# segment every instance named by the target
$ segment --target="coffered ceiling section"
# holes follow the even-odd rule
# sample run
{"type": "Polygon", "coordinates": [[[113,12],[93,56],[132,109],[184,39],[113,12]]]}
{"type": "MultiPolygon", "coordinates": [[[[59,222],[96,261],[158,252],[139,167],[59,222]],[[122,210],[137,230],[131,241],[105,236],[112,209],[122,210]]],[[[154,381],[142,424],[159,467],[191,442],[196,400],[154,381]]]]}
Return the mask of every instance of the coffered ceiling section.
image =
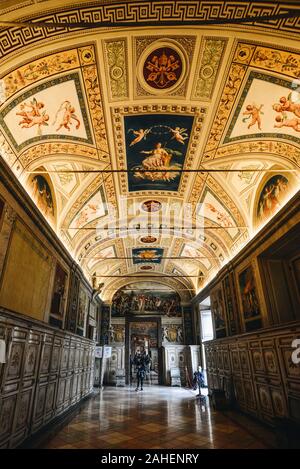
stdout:
{"type": "MultiPolygon", "coordinates": [[[[0,33],[1,69],[0,148],[1,154],[30,194],[46,218],[94,284],[104,282],[103,299],[110,300],[116,290],[133,281],[155,279],[178,290],[186,300],[204,286],[217,272],[286,202],[299,189],[300,135],[300,49],[297,37],[297,21],[253,26],[255,33],[246,25],[207,26],[185,25],[184,18],[178,26],[166,27],[149,23],[156,4],[166,7],[183,9],[188,16],[187,4],[203,7],[204,2],[171,2],[143,2],[143,7],[136,5],[136,15],[145,15],[148,24],[140,28],[137,21],[131,27],[80,29],[7,28],[0,33]]],[[[5,15],[9,21],[29,18],[27,7],[10,11],[8,2],[5,15]]],[[[72,21],[68,7],[59,7],[59,2],[49,1],[38,5],[43,8],[56,7],[56,22],[58,13],[72,21]]],[[[97,9],[103,15],[103,2],[97,7],[81,2],[94,16],[97,9]]],[[[125,16],[136,2],[125,2],[118,10],[125,16]]],[[[240,3],[228,2],[242,15],[250,14],[240,3]]],[[[214,16],[212,2],[206,2],[208,15],[214,16]]],[[[224,3],[218,1],[217,10],[224,15],[224,3]]],[[[72,11],[81,16],[83,8],[72,11]]],[[[117,8],[113,1],[107,9],[117,8]]]]}

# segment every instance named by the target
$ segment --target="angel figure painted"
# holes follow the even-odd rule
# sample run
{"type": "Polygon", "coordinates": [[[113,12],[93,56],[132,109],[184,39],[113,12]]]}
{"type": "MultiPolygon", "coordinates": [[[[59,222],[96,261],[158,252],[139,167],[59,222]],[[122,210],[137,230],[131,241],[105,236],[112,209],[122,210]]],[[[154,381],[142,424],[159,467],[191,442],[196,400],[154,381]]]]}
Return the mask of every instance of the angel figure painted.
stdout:
{"type": "Polygon", "coordinates": [[[178,190],[180,179],[180,171],[183,167],[193,125],[193,116],[179,115],[158,114],[154,115],[146,114],[145,115],[125,116],[124,120],[125,124],[126,144],[127,167],[131,170],[128,175],[128,181],[129,191],[150,190],[163,190],[174,191],[178,190]]]}

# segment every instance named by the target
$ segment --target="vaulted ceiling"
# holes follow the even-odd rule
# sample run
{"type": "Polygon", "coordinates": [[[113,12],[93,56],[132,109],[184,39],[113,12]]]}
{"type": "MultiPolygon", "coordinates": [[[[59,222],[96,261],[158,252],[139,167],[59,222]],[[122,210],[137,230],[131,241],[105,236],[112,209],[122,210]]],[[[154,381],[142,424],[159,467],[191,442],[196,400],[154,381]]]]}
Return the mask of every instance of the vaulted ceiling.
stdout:
{"type": "Polygon", "coordinates": [[[156,279],[178,290],[184,299],[197,293],[265,222],[269,220],[299,188],[300,138],[300,72],[299,19],[278,19],[268,23],[212,25],[191,24],[195,19],[240,18],[263,13],[279,14],[289,8],[299,8],[287,2],[244,2],[221,2],[180,1],[153,2],[115,1],[93,3],[82,1],[78,7],[70,1],[1,1],[1,20],[11,22],[0,29],[1,75],[0,152],[91,281],[104,283],[102,298],[109,301],[116,290],[134,279],[156,279]],[[102,21],[98,28],[46,28],[13,25],[17,21],[61,22],[102,21]],[[178,20],[178,25],[163,25],[170,19],[178,20]],[[113,27],[105,27],[105,21],[115,22],[113,27]]]}

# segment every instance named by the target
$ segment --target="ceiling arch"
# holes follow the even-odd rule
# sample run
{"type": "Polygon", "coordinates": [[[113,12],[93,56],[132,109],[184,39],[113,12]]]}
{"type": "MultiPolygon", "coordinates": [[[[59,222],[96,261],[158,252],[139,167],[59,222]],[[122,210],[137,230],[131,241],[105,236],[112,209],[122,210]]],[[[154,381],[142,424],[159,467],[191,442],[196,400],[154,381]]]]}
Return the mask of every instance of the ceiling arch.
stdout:
{"type": "Polygon", "coordinates": [[[50,0],[28,7],[19,1],[11,8],[9,2],[2,2],[1,9],[8,21],[63,21],[97,21],[101,18],[104,25],[113,20],[116,27],[64,29],[8,25],[0,31],[1,94],[0,121],[1,154],[30,193],[32,189],[28,181],[32,176],[49,178],[57,208],[56,221],[48,220],[91,281],[95,272],[97,281],[104,282],[103,299],[110,300],[114,291],[139,275],[143,278],[156,279],[194,295],[299,188],[300,136],[300,56],[298,19],[275,18],[273,22],[220,25],[199,23],[204,20],[244,18],[264,12],[275,15],[300,11],[299,6],[288,2],[248,2],[183,2],[172,0],[165,2],[143,2],[143,9],[133,1],[92,3],[84,1],[77,6],[69,1],[50,0]],[[123,230],[129,223],[141,226],[134,237],[123,230]],[[166,26],[171,13],[179,24],[166,26]],[[277,200],[269,210],[267,196],[277,200]],[[281,47],[278,40],[284,38],[285,45],[281,47]],[[111,236],[114,223],[116,236],[111,236]]]}

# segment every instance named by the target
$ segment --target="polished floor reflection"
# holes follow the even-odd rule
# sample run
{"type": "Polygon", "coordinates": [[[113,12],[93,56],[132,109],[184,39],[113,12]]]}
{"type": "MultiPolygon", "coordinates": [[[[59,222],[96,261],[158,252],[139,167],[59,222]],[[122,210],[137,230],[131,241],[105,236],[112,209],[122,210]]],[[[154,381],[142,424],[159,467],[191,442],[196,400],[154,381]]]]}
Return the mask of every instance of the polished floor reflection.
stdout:
{"type": "Polygon", "coordinates": [[[212,410],[206,397],[206,403],[202,405],[196,397],[196,392],[181,388],[174,388],[158,386],[144,387],[144,391],[135,392],[133,387],[119,388],[107,387],[85,403],[76,416],[52,438],[42,445],[45,448],[181,448],[269,448],[275,446],[275,438],[272,432],[255,421],[235,412],[221,412],[212,410]]]}

